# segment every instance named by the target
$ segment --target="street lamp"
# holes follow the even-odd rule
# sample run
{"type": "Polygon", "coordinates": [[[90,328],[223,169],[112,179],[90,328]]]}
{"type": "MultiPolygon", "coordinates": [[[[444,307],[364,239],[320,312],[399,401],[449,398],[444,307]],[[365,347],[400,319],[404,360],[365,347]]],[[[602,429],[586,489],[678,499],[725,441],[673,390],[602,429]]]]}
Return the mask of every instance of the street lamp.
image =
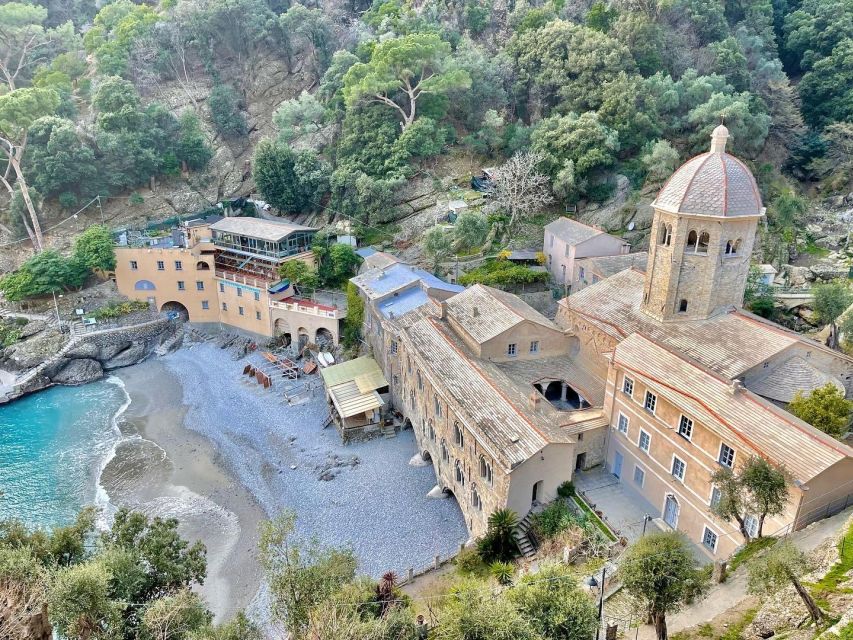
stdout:
{"type": "MultiPolygon", "coordinates": [[[[59,310],[57,296],[55,291],[52,291],[55,308],[55,312],[58,326],[61,328],[62,323],[59,310]]],[[[61,293],[58,297],[61,299],[63,297],[61,293]]]]}
{"type": "Polygon", "coordinates": [[[601,583],[599,583],[595,576],[590,576],[585,580],[585,584],[592,590],[599,590],[598,624],[596,630],[596,640],[599,640],[600,632],[603,616],[603,601],[605,588],[606,570],[606,564],[602,569],[602,574],[601,583]]]}
{"type": "Polygon", "coordinates": [[[643,528],[641,537],[645,535],[647,524],[651,519],[652,521],[652,517],[650,514],[646,513],[644,516],[643,521],[643,528]]]}

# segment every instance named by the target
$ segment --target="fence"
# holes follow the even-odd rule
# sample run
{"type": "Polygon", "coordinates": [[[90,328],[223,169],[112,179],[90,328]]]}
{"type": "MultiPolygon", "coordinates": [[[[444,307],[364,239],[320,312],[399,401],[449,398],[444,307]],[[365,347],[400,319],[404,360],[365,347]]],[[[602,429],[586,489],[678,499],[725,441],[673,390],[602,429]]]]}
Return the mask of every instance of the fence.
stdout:
{"type": "Polygon", "coordinates": [[[416,567],[411,567],[407,570],[407,574],[397,582],[401,586],[412,582],[415,578],[437,570],[454,560],[457,555],[465,548],[465,542],[461,542],[458,550],[446,556],[439,554],[435,556],[432,562],[416,567]]]}
{"type": "Polygon", "coordinates": [[[797,530],[819,520],[830,517],[844,510],[853,504],[853,493],[829,502],[824,506],[799,515],[795,523],[794,529],[797,530]]]}

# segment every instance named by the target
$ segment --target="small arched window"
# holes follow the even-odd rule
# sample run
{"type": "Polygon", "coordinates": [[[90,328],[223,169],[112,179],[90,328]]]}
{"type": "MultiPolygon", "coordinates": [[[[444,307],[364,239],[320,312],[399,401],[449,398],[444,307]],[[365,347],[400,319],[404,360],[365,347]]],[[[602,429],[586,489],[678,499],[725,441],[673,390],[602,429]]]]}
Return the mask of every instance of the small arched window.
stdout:
{"type": "Polygon", "coordinates": [[[733,243],[731,241],[727,241],[725,249],[725,255],[731,255],[734,251],[733,247],[733,243]]]}
{"type": "Polygon", "coordinates": [[[442,416],[442,409],[440,401],[438,397],[439,396],[434,396],[434,410],[435,414],[438,418],[442,416]]]}
{"type": "Polygon", "coordinates": [[[210,270],[210,268],[209,264],[203,261],[199,261],[196,266],[197,270],[204,271],[210,270]]]}
{"type": "Polygon", "coordinates": [[[472,485],[471,492],[471,503],[473,507],[479,511],[482,511],[482,502],[476,487],[476,485],[472,485]]]}
{"type": "Polygon", "coordinates": [[[461,460],[457,459],[455,463],[455,478],[457,483],[464,487],[465,483],[465,479],[463,466],[461,460]]]}
{"type": "Polygon", "coordinates": [[[700,254],[707,254],[710,241],[710,236],[708,232],[703,231],[699,236],[696,252],[700,254]]]}
{"type": "Polygon", "coordinates": [[[479,459],[480,475],[481,479],[482,479],[490,485],[492,484],[492,467],[490,463],[481,455],[479,459]]]}
{"type": "Polygon", "coordinates": [[[415,407],[415,394],[413,389],[410,389],[409,395],[410,397],[410,405],[413,410],[415,407]]]}
{"type": "Polygon", "coordinates": [[[687,243],[687,250],[695,252],[697,245],[698,235],[695,230],[691,230],[688,234],[687,243]]]}
{"type": "Polygon", "coordinates": [[[681,299],[679,303],[678,310],[679,313],[686,313],[688,309],[688,303],[687,299],[681,299]]]}
{"type": "Polygon", "coordinates": [[[661,223],[658,241],[660,245],[666,246],[670,246],[671,242],[672,232],[672,225],[668,224],[661,223]]]}
{"type": "Polygon", "coordinates": [[[420,372],[418,371],[416,375],[418,391],[422,392],[423,390],[423,382],[422,377],[420,372]]]}
{"type": "Polygon", "coordinates": [[[432,420],[430,420],[429,423],[429,437],[431,441],[435,442],[436,438],[436,434],[434,426],[432,420]]]}
{"type": "Polygon", "coordinates": [[[741,246],[742,242],[742,239],[738,238],[734,243],[732,249],[732,255],[737,255],[740,251],[741,246]]]}
{"type": "Polygon", "coordinates": [[[454,431],[453,429],[454,437],[454,443],[461,448],[464,448],[464,434],[462,428],[457,421],[454,425],[454,431]]]}
{"type": "Polygon", "coordinates": [[[445,440],[443,438],[440,444],[441,459],[445,462],[449,462],[449,455],[445,440]]]}

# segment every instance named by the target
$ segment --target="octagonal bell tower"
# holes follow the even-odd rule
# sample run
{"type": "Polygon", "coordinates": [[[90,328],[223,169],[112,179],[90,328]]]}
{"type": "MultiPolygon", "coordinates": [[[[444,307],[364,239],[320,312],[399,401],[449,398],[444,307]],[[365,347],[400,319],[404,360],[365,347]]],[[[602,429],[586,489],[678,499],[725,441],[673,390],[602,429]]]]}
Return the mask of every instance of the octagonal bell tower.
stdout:
{"type": "Polygon", "coordinates": [[[747,165],[725,151],[729,133],[725,126],[720,125],[712,133],[710,151],[691,158],[678,169],[665,184],[652,204],[654,214],[642,308],[645,313],[661,321],[705,319],[732,306],[739,307],[742,303],[758,221],[766,214],[756,182],[747,165]]]}

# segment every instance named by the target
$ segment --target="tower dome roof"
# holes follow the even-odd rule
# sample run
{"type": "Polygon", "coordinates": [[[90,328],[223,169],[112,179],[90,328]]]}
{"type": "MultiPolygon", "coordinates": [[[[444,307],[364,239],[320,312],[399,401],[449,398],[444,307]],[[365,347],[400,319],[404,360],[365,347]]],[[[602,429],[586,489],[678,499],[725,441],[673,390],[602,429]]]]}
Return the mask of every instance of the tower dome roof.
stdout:
{"type": "Polygon", "coordinates": [[[729,135],[728,129],[724,125],[720,125],[712,132],[711,151],[696,156],[684,163],[669,179],[658,194],[653,206],[669,212],[722,217],[759,216],[764,213],[760,194],[754,177],[748,167],[740,160],[724,151],[729,135]]]}

